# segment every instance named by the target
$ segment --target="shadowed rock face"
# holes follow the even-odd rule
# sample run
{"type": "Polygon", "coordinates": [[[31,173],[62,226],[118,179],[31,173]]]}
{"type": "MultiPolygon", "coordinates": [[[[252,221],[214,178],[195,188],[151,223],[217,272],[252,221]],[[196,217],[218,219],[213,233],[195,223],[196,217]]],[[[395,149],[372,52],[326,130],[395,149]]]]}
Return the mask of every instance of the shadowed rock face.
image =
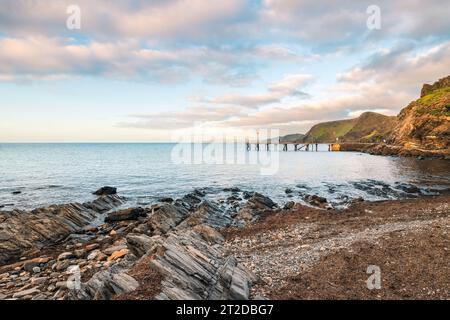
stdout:
{"type": "Polygon", "coordinates": [[[91,202],[83,204],[76,203],[61,205],[55,205],[30,211],[25,211],[15,210],[11,212],[0,212],[0,264],[4,264],[13,259],[19,257],[24,251],[32,249],[38,249],[46,245],[54,243],[79,230],[93,221],[97,217],[99,213],[108,211],[122,203],[121,199],[117,196],[109,196],[99,198],[91,202]]]}

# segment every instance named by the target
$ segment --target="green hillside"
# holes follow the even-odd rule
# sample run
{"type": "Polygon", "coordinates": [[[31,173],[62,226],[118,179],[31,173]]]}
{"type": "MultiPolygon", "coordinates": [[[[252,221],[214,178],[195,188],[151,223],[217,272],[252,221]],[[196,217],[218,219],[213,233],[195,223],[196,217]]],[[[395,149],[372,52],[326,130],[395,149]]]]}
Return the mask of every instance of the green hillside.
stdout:
{"type": "Polygon", "coordinates": [[[312,142],[323,143],[336,141],[336,138],[340,138],[350,131],[356,123],[357,119],[351,119],[347,120],[342,120],[320,123],[313,126],[305,136],[304,142],[312,142]]]}
{"type": "Polygon", "coordinates": [[[392,117],[373,112],[366,112],[354,119],[342,120],[320,123],[312,127],[305,137],[303,142],[315,142],[320,143],[335,142],[337,137],[341,141],[376,142],[381,141],[387,137],[396,123],[396,117],[392,117]]]}
{"type": "Polygon", "coordinates": [[[296,134],[291,134],[283,136],[280,137],[280,141],[286,143],[299,143],[303,142],[303,140],[305,136],[306,135],[298,133],[296,134]]]}
{"type": "Polygon", "coordinates": [[[365,112],[358,117],[357,121],[351,130],[345,134],[342,138],[343,141],[375,142],[380,142],[387,137],[392,130],[396,124],[396,116],[386,116],[378,113],[372,112],[365,112]]]}

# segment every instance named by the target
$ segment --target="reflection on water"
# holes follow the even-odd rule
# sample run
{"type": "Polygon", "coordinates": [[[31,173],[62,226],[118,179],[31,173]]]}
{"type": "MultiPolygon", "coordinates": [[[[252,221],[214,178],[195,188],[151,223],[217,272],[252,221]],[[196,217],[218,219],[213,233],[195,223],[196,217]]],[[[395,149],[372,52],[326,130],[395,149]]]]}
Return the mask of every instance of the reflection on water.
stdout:
{"type": "MultiPolygon", "coordinates": [[[[279,169],[275,175],[262,176],[258,165],[229,164],[225,165],[206,164],[180,165],[171,162],[171,151],[174,144],[0,144],[0,205],[14,204],[7,209],[15,207],[30,208],[55,203],[80,202],[92,199],[91,192],[104,185],[117,186],[120,194],[129,198],[130,202],[149,203],[161,197],[176,197],[191,191],[195,188],[206,188],[212,198],[223,198],[222,188],[236,186],[244,190],[254,190],[268,195],[280,203],[290,200],[286,197],[285,188],[293,188],[292,200],[300,200],[302,192],[319,194],[336,201],[344,196],[353,197],[362,196],[367,199],[382,199],[384,195],[374,195],[354,187],[354,182],[371,180],[392,185],[401,182],[412,183],[429,187],[450,184],[450,162],[443,160],[419,160],[412,158],[400,158],[376,156],[358,153],[326,152],[327,146],[321,146],[318,152],[279,152],[279,169]]],[[[245,147],[237,148],[238,153],[245,153],[245,147]]]]}

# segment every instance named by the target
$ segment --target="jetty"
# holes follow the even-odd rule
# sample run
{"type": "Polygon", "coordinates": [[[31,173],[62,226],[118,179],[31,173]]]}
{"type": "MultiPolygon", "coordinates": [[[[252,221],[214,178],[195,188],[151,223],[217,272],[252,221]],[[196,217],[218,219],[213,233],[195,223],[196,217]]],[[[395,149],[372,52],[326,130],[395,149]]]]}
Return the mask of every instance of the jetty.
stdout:
{"type": "Polygon", "coordinates": [[[319,145],[328,145],[328,151],[331,152],[341,151],[341,147],[340,143],[304,143],[282,142],[275,143],[271,142],[262,142],[264,143],[246,141],[246,151],[259,151],[263,149],[267,151],[274,150],[280,150],[285,152],[290,151],[319,151],[319,145]]]}

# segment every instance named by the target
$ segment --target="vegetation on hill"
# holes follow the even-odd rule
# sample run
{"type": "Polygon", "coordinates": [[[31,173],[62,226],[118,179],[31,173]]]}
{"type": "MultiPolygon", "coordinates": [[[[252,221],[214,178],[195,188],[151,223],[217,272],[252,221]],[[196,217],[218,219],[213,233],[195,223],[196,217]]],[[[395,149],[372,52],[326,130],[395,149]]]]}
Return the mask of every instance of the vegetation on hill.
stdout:
{"type": "Polygon", "coordinates": [[[357,118],[351,119],[320,123],[312,127],[310,131],[306,135],[304,141],[322,143],[332,142],[339,138],[339,141],[379,142],[385,139],[395,125],[395,117],[391,117],[373,112],[365,112],[357,118]]]}
{"type": "Polygon", "coordinates": [[[380,142],[384,140],[392,130],[396,124],[396,117],[392,115],[392,117],[373,112],[365,112],[358,117],[356,122],[350,131],[345,134],[342,138],[343,141],[375,142],[380,142]]]}
{"type": "Polygon", "coordinates": [[[320,123],[315,125],[309,130],[304,139],[304,142],[311,142],[324,143],[336,141],[336,138],[340,138],[350,131],[356,123],[358,119],[350,119],[348,120],[342,120],[320,123]]]}
{"type": "Polygon", "coordinates": [[[291,134],[279,137],[281,143],[302,143],[305,136],[304,134],[297,133],[295,134],[291,134]]]}

